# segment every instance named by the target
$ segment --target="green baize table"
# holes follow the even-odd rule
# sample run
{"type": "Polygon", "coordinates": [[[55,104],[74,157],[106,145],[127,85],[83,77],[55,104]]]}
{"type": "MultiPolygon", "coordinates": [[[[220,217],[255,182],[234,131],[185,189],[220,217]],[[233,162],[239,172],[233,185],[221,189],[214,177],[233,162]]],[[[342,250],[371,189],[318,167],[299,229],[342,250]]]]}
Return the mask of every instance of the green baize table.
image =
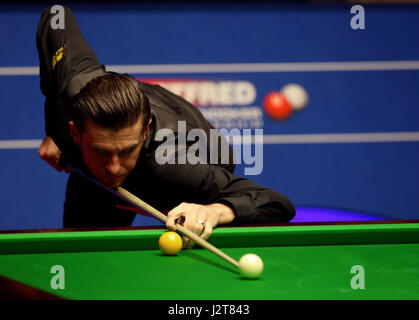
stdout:
{"type": "Polygon", "coordinates": [[[183,250],[176,256],[164,256],[158,248],[158,238],[166,229],[159,227],[146,228],[142,227],[107,230],[38,230],[19,232],[4,232],[0,234],[0,296],[16,295],[25,298],[26,291],[31,292],[26,298],[43,297],[38,292],[55,297],[69,299],[207,300],[345,299],[419,299],[419,220],[359,223],[347,223],[287,224],[271,226],[231,227],[217,228],[208,241],[236,260],[246,253],[257,253],[264,260],[264,271],[260,278],[255,280],[243,279],[235,267],[206,249],[198,248],[183,250]],[[61,282],[57,282],[58,268],[61,268],[61,282]],[[61,283],[62,287],[57,289],[53,284],[61,283]]]}

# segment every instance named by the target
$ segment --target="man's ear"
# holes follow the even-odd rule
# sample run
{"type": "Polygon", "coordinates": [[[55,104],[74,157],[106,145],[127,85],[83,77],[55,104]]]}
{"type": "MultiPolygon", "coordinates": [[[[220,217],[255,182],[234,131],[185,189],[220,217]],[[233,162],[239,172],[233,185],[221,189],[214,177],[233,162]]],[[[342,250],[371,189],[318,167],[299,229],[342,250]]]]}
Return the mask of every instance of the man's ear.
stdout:
{"type": "Polygon", "coordinates": [[[147,134],[150,128],[150,125],[152,121],[152,119],[151,117],[147,126],[144,131],[144,135],[147,134]]]}
{"type": "Polygon", "coordinates": [[[70,134],[73,138],[73,140],[76,145],[80,145],[81,135],[80,137],[80,132],[76,126],[75,125],[73,121],[69,121],[69,126],[70,134]]]}

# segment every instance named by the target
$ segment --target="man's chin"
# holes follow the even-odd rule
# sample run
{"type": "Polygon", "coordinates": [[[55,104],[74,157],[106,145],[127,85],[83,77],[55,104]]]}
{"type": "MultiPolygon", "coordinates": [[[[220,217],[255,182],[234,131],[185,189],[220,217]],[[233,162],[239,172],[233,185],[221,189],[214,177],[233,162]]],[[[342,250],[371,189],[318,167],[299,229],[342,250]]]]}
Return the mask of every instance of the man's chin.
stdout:
{"type": "Polygon", "coordinates": [[[123,184],[124,179],[119,178],[119,179],[101,180],[99,180],[100,183],[106,187],[111,189],[115,188],[123,184]]]}
{"type": "Polygon", "coordinates": [[[119,186],[121,184],[117,183],[103,183],[101,184],[108,188],[113,189],[119,186]]]}

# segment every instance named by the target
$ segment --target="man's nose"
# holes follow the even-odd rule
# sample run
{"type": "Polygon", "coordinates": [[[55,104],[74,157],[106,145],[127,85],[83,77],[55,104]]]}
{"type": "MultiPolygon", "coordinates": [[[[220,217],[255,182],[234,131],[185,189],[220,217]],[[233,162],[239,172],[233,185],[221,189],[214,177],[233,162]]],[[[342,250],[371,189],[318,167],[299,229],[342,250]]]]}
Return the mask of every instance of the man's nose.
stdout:
{"type": "Polygon", "coordinates": [[[106,170],[108,174],[113,175],[118,175],[120,171],[121,166],[120,165],[120,161],[118,156],[117,155],[113,155],[106,167],[106,170]]]}

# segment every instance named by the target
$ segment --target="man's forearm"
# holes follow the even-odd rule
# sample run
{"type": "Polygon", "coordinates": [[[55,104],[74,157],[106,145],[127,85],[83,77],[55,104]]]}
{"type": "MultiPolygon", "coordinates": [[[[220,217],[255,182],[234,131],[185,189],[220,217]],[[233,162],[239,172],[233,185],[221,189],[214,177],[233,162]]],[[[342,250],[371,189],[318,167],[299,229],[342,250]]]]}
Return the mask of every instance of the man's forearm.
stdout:
{"type": "Polygon", "coordinates": [[[86,82],[95,77],[105,74],[104,67],[99,62],[95,54],[84,38],[80,30],[76,20],[72,12],[69,8],[60,6],[64,10],[65,22],[65,27],[62,29],[53,29],[51,26],[51,20],[56,15],[51,12],[51,6],[44,10],[39,21],[36,38],[36,41],[40,64],[41,89],[45,96],[53,95],[58,96],[65,93],[70,97],[80,89],[86,82]],[[71,79],[83,72],[88,72],[89,76],[80,77],[73,84],[71,79]]]}

